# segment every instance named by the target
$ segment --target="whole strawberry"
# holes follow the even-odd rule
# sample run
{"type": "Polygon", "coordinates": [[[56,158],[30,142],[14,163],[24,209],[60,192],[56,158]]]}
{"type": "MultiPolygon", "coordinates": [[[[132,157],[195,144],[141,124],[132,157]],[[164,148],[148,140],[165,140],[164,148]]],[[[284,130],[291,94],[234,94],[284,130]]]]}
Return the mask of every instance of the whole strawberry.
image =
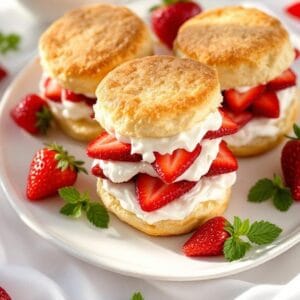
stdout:
{"type": "Polygon", "coordinates": [[[186,21],[192,17],[198,14],[202,11],[201,7],[197,3],[193,2],[176,0],[163,0],[163,5],[156,7],[152,10],[151,19],[152,28],[162,43],[166,44],[171,50],[173,46],[173,42],[175,39],[180,26],[186,21]]]}
{"type": "Polygon", "coordinates": [[[11,116],[17,124],[28,132],[32,134],[42,133],[46,133],[50,125],[52,119],[52,115],[50,111],[49,107],[46,101],[37,95],[35,94],[29,94],[17,105],[14,108],[11,112],[11,116]]]}
{"type": "Polygon", "coordinates": [[[11,300],[11,298],[5,290],[1,287],[0,288],[0,300],[11,300]]]}
{"type": "Polygon", "coordinates": [[[183,246],[182,251],[188,256],[217,256],[223,254],[226,260],[231,261],[237,260],[243,257],[245,254],[252,246],[249,242],[259,245],[269,244],[275,240],[282,231],[280,228],[273,224],[266,221],[261,221],[250,224],[249,218],[243,221],[238,217],[235,216],[233,224],[232,224],[222,216],[218,216],[211,219],[199,227],[191,237],[183,246]],[[248,239],[248,241],[244,241],[243,237],[248,239]]]}
{"type": "Polygon", "coordinates": [[[297,137],[290,137],[291,140],[287,142],[282,150],[281,157],[281,165],[286,185],[290,188],[294,200],[300,201],[300,127],[294,124],[294,132],[297,137]]]}
{"type": "Polygon", "coordinates": [[[76,181],[78,172],[82,171],[86,173],[86,171],[82,166],[84,162],[75,160],[74,156],[69,155],[67,151],[61,146],[55,144],[51,144],[36,153],[31,163],[27,183],[27,189],[26,191],[28,199],[33,201],[42,199],[56,194],[59,188],[73,185],[76,181]]]}

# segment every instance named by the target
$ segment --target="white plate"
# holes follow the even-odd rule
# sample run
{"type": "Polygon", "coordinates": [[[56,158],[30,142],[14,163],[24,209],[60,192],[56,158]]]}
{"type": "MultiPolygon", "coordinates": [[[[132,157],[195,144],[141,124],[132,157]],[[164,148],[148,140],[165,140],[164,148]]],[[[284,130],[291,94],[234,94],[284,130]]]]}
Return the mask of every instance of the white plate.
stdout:
{"type": "MultiPolygon", "coordinates": [[[[103,230],[94,228],[83,218],[79,220],[70,219],[59,214],[59,209],[63,203],[58,197],[34,203],[27,201],[25,195],[26,179],[29,165],[33,155],[41,147],[44,141],[55,141],[63,145],[77,157],[86,161],[88,168],[91,162],[85,155],[85,146],[70,139],[54,129],[47,138],[34,137],[19,129],[10,118],[9,113],[12,107],[19,102],[21,97],[27,93],[37,91],[41,70],[37,59],[26,67],[12,84],[2,99],[0,115],[0,165],[1,183],[8,200],[21,218],[28,226],[40,235],[77,257],[98,266],[120,273],[133,276],[169,280],[194,280],[214,278],[236,273],[251,268],[269,260],[290,248],[300,240],[300,204],[294,204],[288,212],[284,213],[277,211],[270,202],[259,204],[251,204],[246,201],[247,192],[256,180],[262,177],[270,177],[275,173],[280,173],[280,147],[269,153],[259,157],[240,160],[240,168],[238,174],[238,180],[233,190],[233,196],[226,216],[231,220],[236,215],[253,220],[265,219],[275,223],[283,228],[283,233],[274,244],[264,247],[260,247],[251,252],[242,260],[230,263],[225,261],[221,258],[211,258],[193,259],[185,257],[181,252],[181,246],[189,235],[169,238],[155,238],[147,236],[122,223],[112,216],[109,229],[103,230]]],[[[80,175],[77,182],[78,188],[82,191],[89,191],[96,199],[95,188],[96,179],[92,176],[80,175]]]]}

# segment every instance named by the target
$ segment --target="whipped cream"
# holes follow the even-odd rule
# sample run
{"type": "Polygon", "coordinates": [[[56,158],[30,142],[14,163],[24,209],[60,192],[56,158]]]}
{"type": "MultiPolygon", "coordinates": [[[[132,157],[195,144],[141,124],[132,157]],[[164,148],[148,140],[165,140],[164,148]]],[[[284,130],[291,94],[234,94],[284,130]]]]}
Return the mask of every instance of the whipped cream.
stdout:
{"type": "Polygon", "coordinates": [[[249,90],[253,88],[254,87],[246,86],[242,86],[244,87],[239,87],[235,88],[236,91],[240,93],[245,93],[249,91],[249,90]]]}
{"type": "Polygon", "coordinates": [[[295,97],[296,87],[290,87],[276,92],[277,96],[279,100],[280,108],[280,114],[279,118],[274,119],[259,117],[253,119],[249,122],[236,133],[232,135],[224,137],[224,140],[230,144],[230,145],[239,147],[248,144],[253,140],[258,137],[269,137],[278,134],[280,129],[278,125],[281,121],[285,118],[287,111],[295,97]]]}
{"type": "MultiPolygon", "coordinates": [[[[99,164],[105,176],[115,183],[119,183],[128,181],[132,178],[139,173],[144,173],[154,177],[159,177],[158,175],[150,163],[142,161],[138,162],[105,161],[103,160],[94,160],[93,166],[99,164]]],[[[207,173],[212,163],[215,159],[218,153],[219,149],[219,145],[223,139],[219,138],[210,140],[208,139],[204,140],[200,143],[201,147],[201,151],[198,157],[188,169],[175,180],[175,182],[184,180],[191,181],[199,181],[201,177],[207,173]]]]}
{"type": "Polygon", "coordinates": [[[144,161],[151,163],[155,160],[154,152],[158,152],[161,154],[172,154],[173,151],[177,149],[184,149],[190,152],[195,149],[196,145],[200,142],[206,133],[211,130],[213,131],[217,130],[221,127],[222,123],[222,115],[218,112],[220,111],[216,111],[211,113],[202,121],[192,128],[170,137],[158,138],[130,138],[124,137],[116,133],[112,133],[119,141],[131,144],[131,154],[137,153],[142,155],[144,161]]]}
{"type": "Polygon", "coordinates": [[[219,201],[223,199],[225,191],[233,185],[236,180],[236,172],[229,173],[211,177],[204,177],[188,192],[161,208],[151,212],[147,212],[142,210],[137,199],[135,191],[135,185],[133,182],[117,184],[113,183],[108,180],[103,180],[103,189],[110,193],[120,201],[120,205],[125,209],[137,215],[137,217],[150,224],[163,220],[181,220],[188,216],[196,207],[199,203],[211,200],[219,201]]]}

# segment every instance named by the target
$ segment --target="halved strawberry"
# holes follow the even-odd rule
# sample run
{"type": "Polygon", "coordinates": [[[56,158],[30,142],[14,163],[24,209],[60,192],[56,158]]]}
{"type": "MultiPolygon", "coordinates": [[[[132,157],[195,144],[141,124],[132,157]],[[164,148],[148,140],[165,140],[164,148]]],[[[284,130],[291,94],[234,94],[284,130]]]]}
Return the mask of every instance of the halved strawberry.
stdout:
{"type": "Polygon", "coordinates": [[[178,198],[187,192],[195,186],[196,182],[182,181],[170,184],[167,184],[158,178],[153,177],[146,174],[138,174],[136,181],[136,194],[142,210],[150,212],[158,209],[164,206],[170,202],[178,198]]]}
{"type": "Polygon", "coordinates": [[[191,153],[183,149],[179,149],[175,150],[172,154],[165,154],[163,155],[159,153],[155,152],[154,154],[156,159],[152,165],[162,180],[167,183],[171,183],[175,181],[175,179],[185,172],[192,164],[199,155],[201,151],[201,146],[198,144],[195,149],[191,153]]]}
{"type": "Polygon", "coordinates": [[[289,5],[285,8],[288,13],[294,17],[300,19],[300,3],[299,1],[295,1],[295,2],[289,5]]]}
{"type": "Polygon", "coordinates": [[[255,116],[260,116],[268,118],[278,118],[280,114],[280,109],[278,97],[274,91],[266,91],[256,99],[255,100],[252,105],[252,111],[255,116]]]}
{"type": "Polygon", "coordinates": [[[236,171],[238,168],[238,163],[236,159],[228,147],[225,141],[221,141],[218,154],[216,158],[213,162],[208,172],[205,176],[213,176],[231,172],[236,171]]]}
{"type": "Polygon", "coordinates": [[[57,82],[49,77],[47,78],[46,78],[44,82],[45,92],[45,97],[55,102],[61,102],[61,93],[62,89],[57,82]]]}
{"type": "Polygon", "coordinates": [[[97,165],[93,166],[91,170],[91,172],[94,176],[99,177],[106,179],[107,179],[107,178],[104,173],[102,169],[99,165],[98,163],[97,165]]]}
{"type": "Polygon", "coordinates": [[[107,132],[103,132],[100,136],[93,141],[88,144],[87,151],[87,155],[94,158],[105,160],[128,161],[141,161],[141,155],[137,154],[131,154],[131,145],[129,144],[119,142],[114,136],[108,134],[107,132]]]}
{"type": "Polygon", "coordinates": [[[255,87],[254,87],[247,91],[243,93],[241,93],[233,89],[231,89],[224,91],[224,100],[229,109],[235,113],[240,113],[244,111],[252,104],[256,97],[257,97],[264,91],[265,87],[264,85],[260,85],[255,87]]]}
{"type": "Polygon", "coordinates": [[[208,131],[204,137],[204,138],[209,139],[213,139],[221,137],[226,135],[230,135],[235,133],[238,131],[239,127],[230,117],[226,112],[220,109],[219,110],[219,111],[222,116],[222,124],[221,128],[215,131],[208,131]]]}
{"type": "Polygon", "coordinates": [[[249,111],[245,111],[237,114],[225,109],[224,110],[229,117],[236,123],[240,130],[243,126],[244,126],[250,121],[253,119],[253,113],[249,111]]]}
{"type": "Polygon", "coordinates": [[[271,90],[276,91],[284,89],[288,87],[295,86],[296,84],[296,74],[290,69],[288,69],[285,71],[279,76],[269,82],[268,81],[267,88],[271,90]]]}

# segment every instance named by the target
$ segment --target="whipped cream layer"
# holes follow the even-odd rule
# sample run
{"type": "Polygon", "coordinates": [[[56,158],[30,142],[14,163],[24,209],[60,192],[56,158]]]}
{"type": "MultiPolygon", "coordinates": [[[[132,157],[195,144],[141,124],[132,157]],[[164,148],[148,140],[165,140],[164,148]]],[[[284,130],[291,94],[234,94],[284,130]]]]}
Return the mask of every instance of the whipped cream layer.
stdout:
{"type": "Polygon", "coordinates": [[[186,131],[184,131],[174,136],[161,138],[130,138],[122,136],[115,132],[111,132],[118,140],[122,142],[131,144],[131,152],[132,154],[136,153],[141,154],[144,162],[152,163],[155,159],[153,152],[157,152],[161,154],[172,154],[173,151],[177,149],[184,149],[190,152],[194,150],[197,144],[199,144],[207,132],[212,130],[213,131],[217,130],[221,127],[222,123],[222,115],[218,112],[220,111],[216,111],[211,113],[202,121],[192,128],[186,131]]]}
{"type": "Polygon", "coordinates": [[[275,136],[280,131],[279,124],[286,116],[288,110],[295,97],[296,91],[296,87],[291,87],[276,92],[277,96],[279,100],[280,108],[280,114],[279,118],[274,119],[259,117],[253,119],[249,122],[236,133],[232,135],[224,137],[224,140],[230,145],[239,147],[249,144],[253,140],[258,137],[268,137],[275,136]]]}
{"type": "Polygon", "coordinates": [[[161,208],[151,212],[146,212],[142,210],[136,196],[135,189],[135,184],[132,182],[119,184],[110,182],[109,180],[103,180],[103,189],[111,194],[119,200],[121,207],[131,212],[144,221],[149,224],[164,220],[181,220],[190,215],[199,203],[210,200],[219,201],[224,199],[224,195],[227,189],[231,187],[236,182],[236,172],[229,173],[211,177],[204,177],[188,192],[161,208]]]}
{"type": "MultiPolygon", "coordinates": [[[[61,102],[58,102],[52,101],[45,96],[45,88],[44,83],[46,79],[47,78],[48,78],[47,74],[43,73],[42,77],[39,84],[39,88],[41,96],[45,99],[46,99],[52,111],[57,114],[64,118],[73,120],[77,120],[84,119],[87,121],[93,121],[91,117],[93,113],[93,107],[88,105],[83,101],[79,102],[75,102],[69,101],[65,98],[65,93],[62,93],[62,95],[61,102]]],[[[85,94],[81,94],[83,95],[90,98],[94,98],[95,96],[96,95],[85,94]]]]}
{"type": "MultiPolygon", "coordinates": [[[[98,165],[101,167],[105,176],[115,183],[119,183],[128,181],[132,178],[139,173],[144,173],[154,177],[159,177],[158,175],[150,163],[142,161],[138,162],[105,161],[103,160],[94,160],[93,166],[98,165]]],[[[175,180],[175,182],[184,180],[191,181],[199,181],[201,177],[207,173],[212,163],[215,159],[218,153],[219,149],[219,145],[223,139],[219,138],[217,139],[205,139],[200,143],[201,147],[201,151],[198,157],[188,169],[175,180]]]]}

